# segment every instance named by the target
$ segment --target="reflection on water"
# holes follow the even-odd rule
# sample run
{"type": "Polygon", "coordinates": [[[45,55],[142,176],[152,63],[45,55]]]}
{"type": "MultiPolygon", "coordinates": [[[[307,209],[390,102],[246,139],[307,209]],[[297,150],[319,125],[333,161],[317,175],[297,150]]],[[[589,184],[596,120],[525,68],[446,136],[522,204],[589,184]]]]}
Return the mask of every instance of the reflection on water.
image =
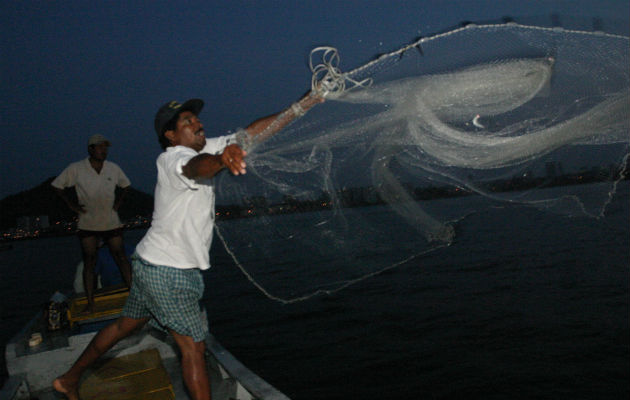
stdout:
{"type": "MultiPolygon", "coordinates": [[[[458,238],[447,251],[439,251],[329,296],[318,297],[302,303],[281,306],[252,289],[221,250],[215,249],[213,271],[207,276],[206,301],[214,334],[243,362],[295,399],[401,398],[625,398],[630,392],[630,333],[628,317],[630,246],[628,187],[626,183],[603,219],[571,218],[516,206],[493,207],[468,217],[457,226],[458,238]]],[[[285,275],[299,275],[301,271],[286,265],[285,275]]]]}

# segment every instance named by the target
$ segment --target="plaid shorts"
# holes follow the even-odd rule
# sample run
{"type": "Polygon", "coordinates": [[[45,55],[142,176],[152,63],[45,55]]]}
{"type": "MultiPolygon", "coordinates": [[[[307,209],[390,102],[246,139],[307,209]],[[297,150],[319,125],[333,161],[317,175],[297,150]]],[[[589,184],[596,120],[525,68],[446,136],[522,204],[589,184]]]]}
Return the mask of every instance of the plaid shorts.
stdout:
{"type": "Polygon", "coordinates": [[[135,253],[132,257],[133,269],[131,290],[121,315],[131,318],[138,319],[150,317],[150,325],[164,331],[172,330],[179,334],[192,337],[195,342],[203,341],[209,333],[206,321],[202,318],[199,303],[204,291],[204,282],[199,269],[181,269],[165,266],[154,265],[144,260],[135,253]]]}

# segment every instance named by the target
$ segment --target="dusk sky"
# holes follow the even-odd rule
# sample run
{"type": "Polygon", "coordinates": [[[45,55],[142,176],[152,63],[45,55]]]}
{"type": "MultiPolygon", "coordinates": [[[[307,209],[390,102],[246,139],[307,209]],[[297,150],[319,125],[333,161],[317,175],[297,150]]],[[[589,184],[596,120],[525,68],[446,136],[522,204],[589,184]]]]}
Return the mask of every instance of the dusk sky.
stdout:
{"type": "Polygon", "coordinates": [[[315,46],[328,45],[339,49],[342,70],[350,70],[383,53],[394,50],[423,36],[453,27],[464,21],[498,21],[507,16],[517,21],[534,17],[551,24],[552,15],[557,15],[563,25],[573,16],[588,20],[597,17],[605,21],[603,29],[628,36],[629,0],[500,1],[494,0],[368,1],[347,0],[325,1],[134,1],[5,1],[2,8],[0,59],[2,105],[0,119],[1,151],[1,177],[0,198],[26,190],[59,173],[69,163],[87,157],[87,139],[98,132],[112,140],[109,158],[123,168],[135,188],[152,194],[156,178],[155,159],[161,151],[153,127],[154,112],[166,101],[198,97],[207,101],[201,116],[208,136],[215,136],[246,125],[256,118],[281,110],[298,98],[310,88],[309,53],[315,46]]]}

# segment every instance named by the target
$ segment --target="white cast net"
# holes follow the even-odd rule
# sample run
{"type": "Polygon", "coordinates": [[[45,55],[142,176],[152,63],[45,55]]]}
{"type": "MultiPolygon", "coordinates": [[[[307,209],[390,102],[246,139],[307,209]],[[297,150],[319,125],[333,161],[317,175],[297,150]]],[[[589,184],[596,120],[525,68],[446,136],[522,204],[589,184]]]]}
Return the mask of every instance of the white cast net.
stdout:
{"type": "Polygon", "coordinates": [[[248,174],[236,178],[225,173],[217,177],[218,213],[217,233],[238,266],[268,296],[282,302],[299,301],[320,293],[330,293],[454,244],[459,224],[465,224],[467,216],[498,204],[521,205],[571,217],[597,219],[605,217],[607,206],[625,180],[629,142],[629,37],[602,33],[504,23],[488,25],[471,25],[420,40],[344,74],[338,67],[339,58],[333,48],[316,49],[312,55],[324,61],[313,66],[315,88],[326,92],[327,101],[275,135],[249,143],[248,174]]]}

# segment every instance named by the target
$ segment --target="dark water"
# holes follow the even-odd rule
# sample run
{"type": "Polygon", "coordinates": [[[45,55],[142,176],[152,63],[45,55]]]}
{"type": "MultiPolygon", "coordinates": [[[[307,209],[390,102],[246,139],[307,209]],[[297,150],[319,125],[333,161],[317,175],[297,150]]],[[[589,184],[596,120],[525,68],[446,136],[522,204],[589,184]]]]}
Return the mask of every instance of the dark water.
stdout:
{"type": "MultiPolygon", "coordinates": [[[[293,399],[427,398],[432,399],[472,398],[491,399],[626,399],[630,393],[630,323],[629,302],[630,270],[630,208],[627,184],[602,220],[567,218],[526,208],[489,209],[465,219],[458,227],[458,240],[450,247],[329,296],[319,297],[292,305],[282,305],[266,298],[243,277],[219,246],[213,246],[213,268],[206,273],[206,300],[212,332],[228,349],[253,370],[293,399]]],[[[52,288],[70,290],[79,252],[74,237],[14,243],[14,250],[0,253],[3,295],[0,332],[3,344],[49,298],[52,288]]],[[[137,242],[143,233],[139,231],[126,233],[128,243],[137,242]]]]}

